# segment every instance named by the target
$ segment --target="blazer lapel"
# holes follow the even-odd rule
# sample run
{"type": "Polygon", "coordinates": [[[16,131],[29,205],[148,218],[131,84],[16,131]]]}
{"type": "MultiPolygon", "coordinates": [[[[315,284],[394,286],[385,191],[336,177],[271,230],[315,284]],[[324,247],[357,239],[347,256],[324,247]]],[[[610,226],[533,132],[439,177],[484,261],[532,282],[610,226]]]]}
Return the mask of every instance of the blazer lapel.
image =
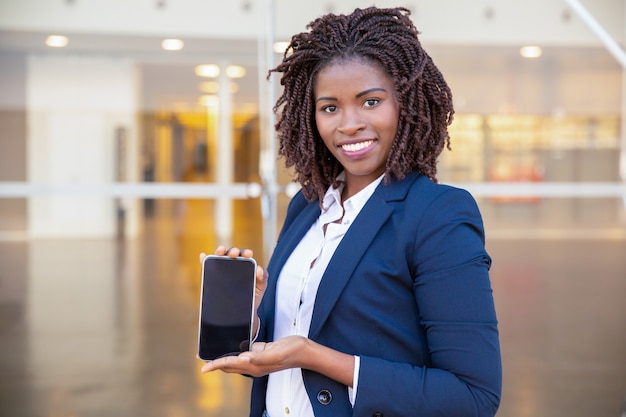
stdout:
{"type": "MultiPolygon", "coordinates": [[[[326,269],[319,286],[315,305],[309,333],[309,338],[315,338],[318,334],[337,301],[343,289],[349,280],[355,268],[380,229],[393,213],[393,208],[387,203],[404,199],[413,182],[420,177],[419,173],[415,172],[410,174],[403,180],[385,184],[381,183],[359,214],[337,248],[326,269]]],[[[264,298],[263,303],[274,307],[278,276],[286,261],[305,234],[320,215],[319,201],[304,206],[301,212],[285,232],[279,241],[268,268],[271,275],[264,298]]],[[[268,316],[267,333],[271,341],[274,330],[274,314],[268,316]]]]}
{"type": "Polygon", "coordinates": [[[421,175],[417,171],[410,173],[404,180],[395,180],[388,184],[381,183],[359,214],[340,243],[329,263],[323,276],[318,290],[308,338],[315,339],[318,335],[347,283],[351,277],[356,267],[380,229],[392,215],[395,209],[387,203],[405,199],[408,192],[412,185],[421,175]]]}
{"type": "Polygon", "coordinates": [[[318,290],[309,333],[309,338],[314,339],[318,334],[338,299],[343,289],[349,280],[356,266],[376,235],[378,231],[392,214],[393,210],[378,193],[374,193],[359,214],[340,243],[329,263],[323,276],[318,290]]]}
{"type": "MultiPolygon", "coordinates": [[[[288,258],[301,240],[319,216],[320,212],[319,202],[313,202],[305,205],[302,210],[291,223],[289,228],[280,239],[268,266],[268,271],[270,275],[267,288],[262,303],[270,306],[275,306],[276,288],[279,274],[288,258]]],[[[274,314],[270,314],[268,318],[267,329],[267,333],[269,340],[273,339],[274,329],[274,314]]]]}
{"type": "Polygon", "coordinates": [[[268,265],[268,269],[272,268],[276,272],[281,270],[288,258],[315,221],[319,216],[321,211],[318,202],[313,202],[305,205],[295,219],[290,224],[278,243],[280,247],[272,257],[270,265],[268,265]]]}

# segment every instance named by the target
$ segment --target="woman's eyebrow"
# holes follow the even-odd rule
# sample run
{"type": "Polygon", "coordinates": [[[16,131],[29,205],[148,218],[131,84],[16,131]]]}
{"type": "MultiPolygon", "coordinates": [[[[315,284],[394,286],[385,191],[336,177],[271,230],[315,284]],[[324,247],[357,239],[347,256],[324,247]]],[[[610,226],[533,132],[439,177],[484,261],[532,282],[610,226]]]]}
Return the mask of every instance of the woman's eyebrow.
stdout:
{"type": "Polygon", "coordinates": [[[337,98],[331,97],[320,97],[315,100],[316,103],[320,101],[337,101],[337,98]]]}
{"type": "Polygon", "coordinates": [[[373,92],[380,91],[386,92],[387,91],[383,88],[379,87],[376,87],[369,89],[359,93],[355,96],[355,98],[359,98],[365,95],[369,94],[373,92]]]}
{"type": "MultiPolygon", "coordinates": [[[[369,94],[373,92],[380,91],[386,92],[387,91],[383,88],[379,87],[375,87],[366,90],[357,94],[356,94],[355,98],[359,98],[365,95],[369,94]]],[[[316,102],[324,100],[327,101],[337,101],[337,98],[331,97],[319,97],[314,101],[316,102]]]]}

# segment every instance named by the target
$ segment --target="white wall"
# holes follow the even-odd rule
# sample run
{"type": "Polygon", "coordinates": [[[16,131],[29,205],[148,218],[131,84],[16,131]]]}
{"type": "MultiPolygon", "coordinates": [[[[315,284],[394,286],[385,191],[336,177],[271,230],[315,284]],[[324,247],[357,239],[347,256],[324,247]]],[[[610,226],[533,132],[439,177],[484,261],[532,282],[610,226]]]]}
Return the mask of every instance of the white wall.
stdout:
{"type": "MultiPolygon", "coordinates": [[[[286,39],[295,32],[302,31],[308,22],[327,11],[347,12],[357,7],[365,7],[374,3],[379,6],[405,5],[414,11],[414,19],[426,42],[436,43],[501,44],[539,43],[546,45],[599,45],[598,41],[563,0],[382,0],[376,1],[350,0],[320,1],[298,0],[237,0],[229,1],[207,0],[65,0],[0,0],[0,29],[11,30],[74,33],[126,34],[166,36],[184,36],[223,39],[254,39],[258,34],[259,15],[273,2],[276,13],[276,37],[286,39]]],[[[624,37],[624,0],[581,0],[583,4],[616,40],[624,37]]]]}
{"type": "MultiPolygon", "coordinates": [[[[129,131],[127,171],[132,174],[130,180],[136,180],[136,130],[135,115],[137,111],[136,82],[134,63],[126,59],[80,56],[58,57],[49,56],[30,56],[27,62],[26,86],[27,90],[27,156],[28,166],[27,181],[36,184],[100,184],[115,181],[115,147],[116,129],[122,127],[129,131]]],[[[29,236],[35,238],[46,237],[69,237],[114,236],[117,231],[114,200],[104,197],[76,196],[44,196],[30,198],[28,210],[29,236]]],[[[128,215],[128,232],[133,235],[136,231],[136,206],[130,203],[128,215]]]]}

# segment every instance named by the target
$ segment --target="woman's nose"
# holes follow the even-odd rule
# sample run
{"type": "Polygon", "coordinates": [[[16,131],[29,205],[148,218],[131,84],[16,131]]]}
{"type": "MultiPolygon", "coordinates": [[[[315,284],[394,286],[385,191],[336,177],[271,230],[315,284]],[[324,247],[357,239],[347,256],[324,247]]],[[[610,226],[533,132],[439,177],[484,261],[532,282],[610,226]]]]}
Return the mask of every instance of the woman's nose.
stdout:
{"type": "Polygon", "coordinates": [[[348,135],[353,135],[365,128],[366,124],[364,120],[360,116],[359,112],[354,110],[344,110],[341,118],[340,123],[337,129],[340,133],[348,135]]]}

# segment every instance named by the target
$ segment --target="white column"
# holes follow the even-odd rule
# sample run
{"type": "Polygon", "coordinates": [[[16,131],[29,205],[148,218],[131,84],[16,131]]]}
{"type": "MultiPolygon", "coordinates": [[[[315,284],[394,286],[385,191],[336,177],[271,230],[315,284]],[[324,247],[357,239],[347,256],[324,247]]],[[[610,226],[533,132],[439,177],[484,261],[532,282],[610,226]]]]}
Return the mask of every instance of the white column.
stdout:
{"type": "MultiPolygon", "coordinates": [[[[619,166],[621,179],[623,183],[626,183],[626,67],[622,66],[622,91],[621,114],[621,142],[619,166]]],[[[623,38],[626,40],[626,6],[624,10],[624,27],[623,38]]],[[[623,197],[623,205],[626,212],[626,194],[623,197]]],[[[626,1],[623,3],[626,5],[626,1]]]]}
{"type": "Polygon", "coordinates": [[[261,198],[262,206],[264,251],[265,259],[269,259],[276,243],[277,227],[278,223],[277,218],[278,203],[277,203],[279,188],[277,178],[277,149],[275,129],[275,119],[272,109],[275,103],[276,97],[275,91],[276,87],[275,79],[278,75],[274,74],[269,80],[266,80],[267,70],[274,67],[274,56],[273,45],[275,38],[274,32],[275,28],[275,14],[276,10],[274,0],[263,0],[262,5],[259,9],[259,30],[257,47],[259,75],[259,108],[261,147],[260,160],[260,172],[264,190],[261,198]]]}
{"type": "MultiPolygon", "coordinates": [[[[232,94],[230,90],[230,81],[226,74],[226,69],[229,64],[222,63],[219,78],[219,91],[218,96],[219,100],[218,109],[216,147],[217,151],[216,170],[216,181],[219,185],[227,186],[233,183],[234,159],[232,116],[232,94]]],[[[219,244],[230,246],[232,243],[232,228],[233,206],[232,199],[228,196],[222,196],[217,199],[215,207],[215,214],[214,219],[218,245],[219,244]]]]}

